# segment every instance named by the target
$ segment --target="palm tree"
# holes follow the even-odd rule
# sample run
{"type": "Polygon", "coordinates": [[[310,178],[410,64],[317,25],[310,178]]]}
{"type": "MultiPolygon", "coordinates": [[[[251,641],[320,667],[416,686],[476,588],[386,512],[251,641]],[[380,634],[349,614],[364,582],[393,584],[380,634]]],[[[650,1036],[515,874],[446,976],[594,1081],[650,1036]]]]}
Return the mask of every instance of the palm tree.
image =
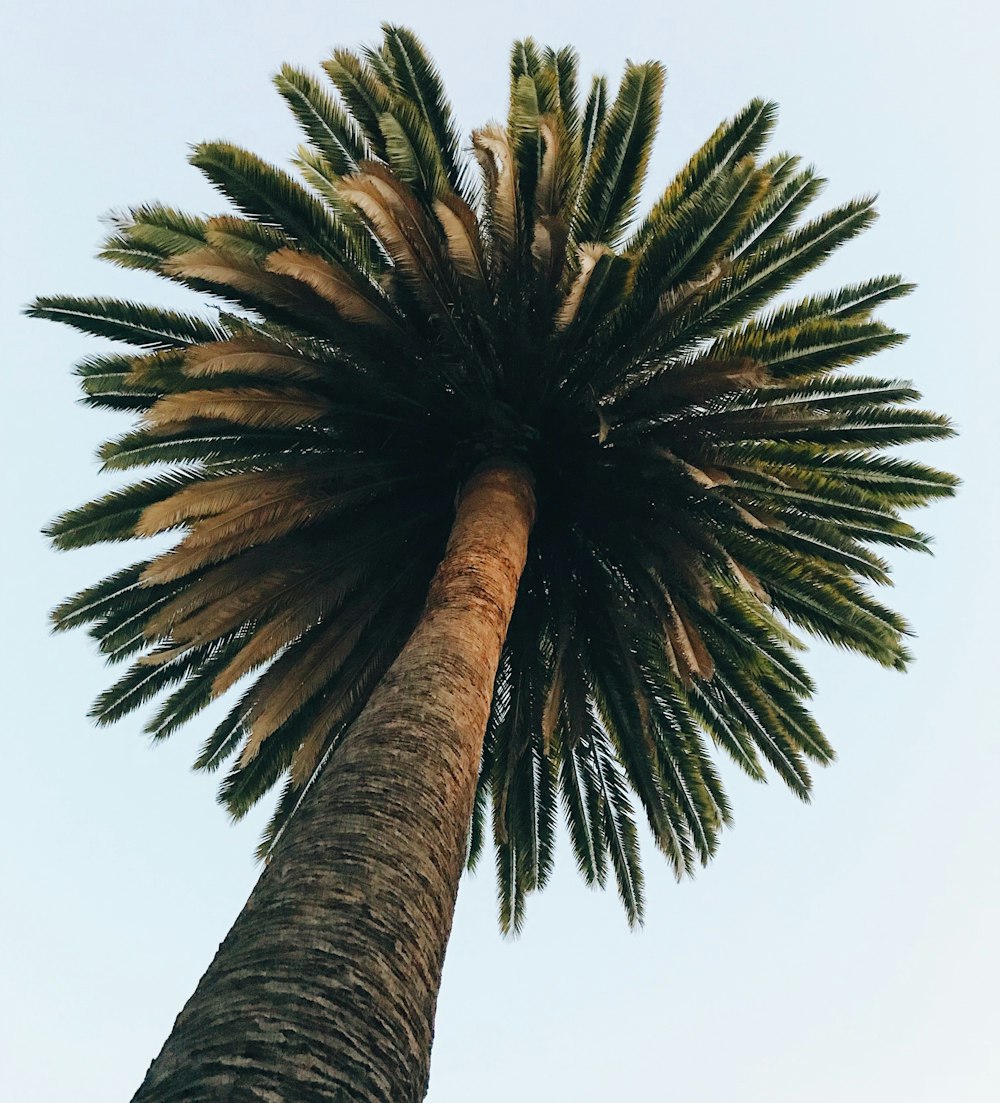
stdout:
{"type": "Polygon", "coordinates": [[[872,199],[857,199],[803,222],[823,181],[788,153],[762,158],[776,110],[758,99],[719,126],[640,221],[633,220],[657,123],[664,73],[659,63],[628,64],[615,96],[598,76],[580,106],[575,53],[518,41],[512,49],[509,120],[475,130],[467,157],[435,67],[410,31],[386,25],[382,44],[358,54],[339,49],[323,66],[333,88],[288,65],[274,79],[308,138],[294,158],[305,184],[228,142],[202,143],[190,157],[236,210],[206,219],[152,203],[118,216],[102,257],[159,274],[217,300],[211,318],[108,299],[41,297],[28,311],[125,344],[78,367],[88,404],[137,414],[138,425],[100,449],[107,470],[155,469],[144,479],[61,516],[49,530],[59,548],[178,532],[176,545],[105,578],[55,610],[57,629],[86,624],[109,660],[131,664],[93,709],[105,724],[164,694],[146,730],[162,740],[225,693],[234,701],[196,760],[207,771],[231,760],[219,797],[236,818],[280,785],[258,884],[134,1099],[418,1101],[426,1089],[436,996],[461,872],[493,841],[503,929],[521,927],[526,893],[547,882],[560,806],[583,878],[616,885],[631,923],[643,913],[637,813],[678,876],[709,860],[731,813],[712,758],[717,748],[757,780],[770,769],[807,799],[810,763],[828,763],[833,752],[806,707],[813,685],[795,656],[798,628],[901,670],[906,624],[868,591],[889,576],[878,545],[923,549],[927,540],[898,511],[953,492],[953,478],[885,449],[950,433],[944,417],[914,409],[910,384],[852,372],[853,363],[903,340],[872,311],[911,289],[894,275],[768,308],[774,298],[874,220],[872,199]]]}

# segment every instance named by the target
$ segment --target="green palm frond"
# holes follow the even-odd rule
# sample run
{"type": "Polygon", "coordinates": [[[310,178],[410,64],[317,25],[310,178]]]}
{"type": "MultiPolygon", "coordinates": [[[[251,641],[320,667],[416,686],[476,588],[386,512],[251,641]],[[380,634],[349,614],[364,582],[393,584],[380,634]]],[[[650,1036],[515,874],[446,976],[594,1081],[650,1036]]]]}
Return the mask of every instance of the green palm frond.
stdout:
{"type": "Polygon", "coordinates": [[[30,316],[61,322],[88,334],[106,338],[139,348],[154,349],[178,348],[217,339],[223,332],[211,322],[184,314],[132,302],[100,298],[87,298],[67,296],[48,296],[36,299],[25,311],[30,316]]]}
{"type": "Polygon", "coordinates": [[[669,185],[625,246],[627,252],[635,252],[644,248],[648,240],[671,215],[686,203],[711,180],[725,174],[726,170],[748,158],[754,159],[760,154],[775,125],[777,105],[755,98],[744,109],[731,119],[723,121],[705,144],[697,151],[669,185]]]}
{"type": "Polygon", "coordinates": [[[348,111],[335,101],[319,83],[308,74],[286,64],[274,78],[276,87],[287,103],[316,151],[325,158],[335,173],[341,174],[357,170],[359,164],[369,156],[367,145],[348,111]]]}
{"type": "Polygon", "coordinates": [[[438,70],[415,35],[405,27],[383,24],[384,39],[383,50],[391,66],[396,94],[401,103],[411,105],[423,122],[431,137],[431,143],[441,164],[444,178],[453,191],[469,199],[467,175],[461,154],[461,139],[438,70]]]}
{"type": "Polygon", "coordinates": [[[581,199],[573,230],[576,240],[582,242],[600,242],[615,246],[633,214],[644,179],[647,164],[658,122],[665,71],[658,63],[627,66],[618,94],[603,120],[583,179],[581,199]]]}
{"type": "Polygon", "coordinates": [[[384,138],[387,162],[397,177],[414,188],[417,194],[430,200],[448,191],[448,169],[433,133],[416,108],[405,100],[379,116],[379,125],[384,138]]]}
{"type": "Polygon", "coordinates": [[[580,120],[578,98],[578,75],[579,59],[575,51],[570,47],[564,47],[557,50],[547,47],[544,52],[544,65],[554,73],[554,86],[556,101],[552,106],[553,112],[559,117],[568,136],[573,140],[578,140],[580,120]]]}
{"type": "Polygon", "coordinates": [[[154,203],[141,206],[130,211],[113,215],[110,220],[115,230],[106,240],[98,256],[124,267],[157,271],[164,260],[171,256],[205,245],[206,220],[162,205],[154,203]]]}
{"type": "Polygon", "coordinates": [[[385,158],[385,147],[378,121],[382,114],[392,109],[394,97],[392,91],[370,64],[363,61],[349,51],[338,48],[322,67],[338,92],[344,107],[367,142],[371,154],[376,157],[385,158]]]}

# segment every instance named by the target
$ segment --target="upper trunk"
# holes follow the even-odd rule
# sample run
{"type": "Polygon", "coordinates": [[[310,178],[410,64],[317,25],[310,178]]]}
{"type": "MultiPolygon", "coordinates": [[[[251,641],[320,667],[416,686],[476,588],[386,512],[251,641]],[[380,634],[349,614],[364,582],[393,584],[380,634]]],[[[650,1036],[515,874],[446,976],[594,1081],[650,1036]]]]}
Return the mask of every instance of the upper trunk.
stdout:
{"type": "Polygon", "coordinates": [[[426,1092],[437,992],[463,864],[481,752],[498,662],[525,561],[535,504],[530,475],[514,463],[494,462],[477,469],[462,491],[446,552],[431,585],[424,612],[413,634],[293,817],[256,887],[133,1099],[133,1103],[241,1100],[416,1103],[426,1092]]]}

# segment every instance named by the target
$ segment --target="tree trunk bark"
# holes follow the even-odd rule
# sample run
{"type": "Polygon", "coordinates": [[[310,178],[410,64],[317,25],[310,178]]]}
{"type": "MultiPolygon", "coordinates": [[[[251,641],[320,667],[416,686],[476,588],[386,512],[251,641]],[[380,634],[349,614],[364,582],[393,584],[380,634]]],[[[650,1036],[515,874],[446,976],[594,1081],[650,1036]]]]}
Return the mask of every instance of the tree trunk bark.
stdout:
{"type": "Polygon", "coordinates": [[[516,463],[494,461],[477,469],[463,489],[445,555],[435,575],[421,621],[290,823],[265,871],[133,1099],[133,1103],[189,1103],[266,1100],[270,1103],[418,1103],[426,1093],[437,993],[465,854],[476,781],[496,670],[523,569],[535,508],[531,477],[516,463]]]}

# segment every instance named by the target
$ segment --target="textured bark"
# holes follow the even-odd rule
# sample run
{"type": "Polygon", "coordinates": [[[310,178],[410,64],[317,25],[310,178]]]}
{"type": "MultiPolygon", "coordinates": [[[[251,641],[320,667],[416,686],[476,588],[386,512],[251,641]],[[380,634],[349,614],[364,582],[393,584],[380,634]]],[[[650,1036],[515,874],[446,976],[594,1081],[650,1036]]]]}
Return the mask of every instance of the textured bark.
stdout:
{"type": "Polygon", "coordinates": [[[335,754],[315,783],[140,1088],[132,1103],[193,1103],[222,1101],[416,1103],[425,1096],[438,987],[465,855],[475,786],[496,669],[515,598],[535,509],[530,476],[514,463],[494,462],[475,471],[462,492],[446,554],[434,578],[420,623],[335,754]]]}

